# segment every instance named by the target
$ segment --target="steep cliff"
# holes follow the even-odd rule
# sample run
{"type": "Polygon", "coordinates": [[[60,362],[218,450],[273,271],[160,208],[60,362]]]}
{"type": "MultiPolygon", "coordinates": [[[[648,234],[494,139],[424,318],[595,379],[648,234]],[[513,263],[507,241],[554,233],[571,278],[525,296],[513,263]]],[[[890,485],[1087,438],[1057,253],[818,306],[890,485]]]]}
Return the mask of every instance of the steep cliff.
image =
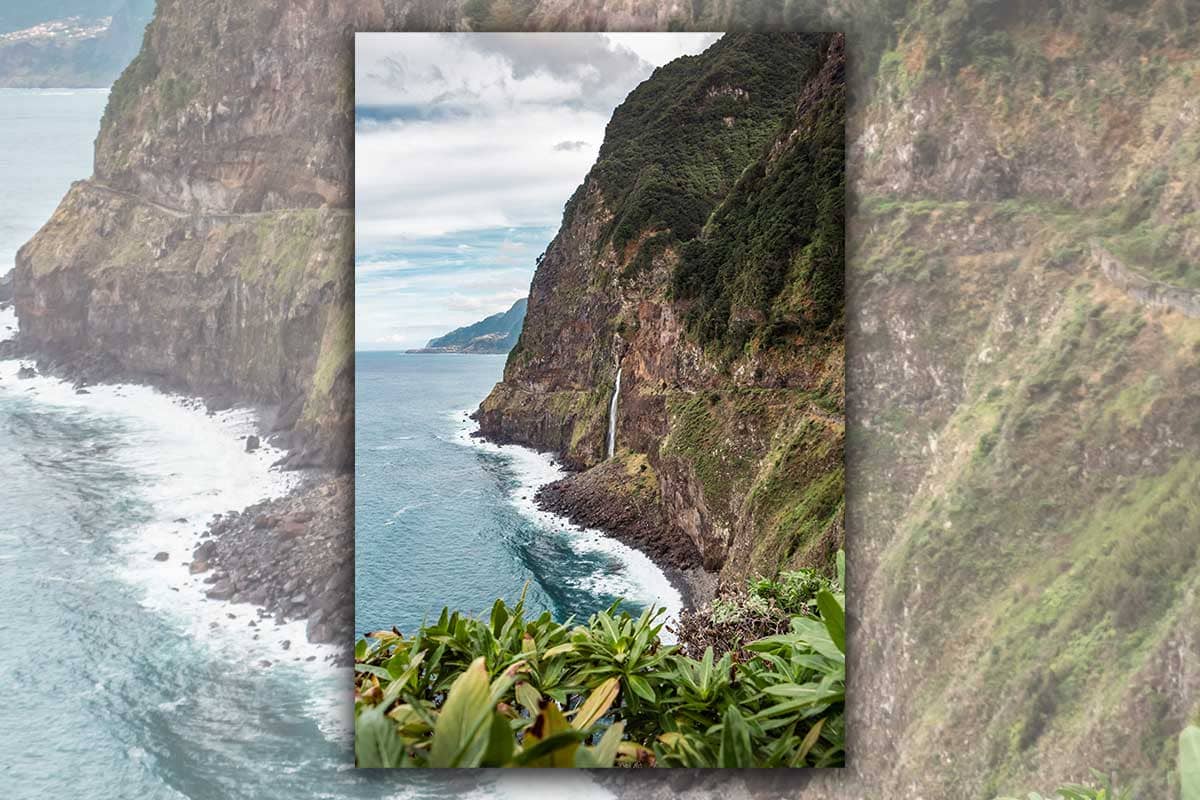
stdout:
{"type": "Polygon", "coordinates": [[[346,465],[351,457],[352,381],[351,168],[352,114],[351,66],[353,30],[409,24],[432,28],[448,26],[450,10],[436,3],[363,7],[353,2],[205,2],[202,10],[180,0],[162,0],[146,33],[142,49],[113,87],[97,140],[94,176],[73,186],[45,227],[19,252],[14,278],[15,307],[21,322],[20,347],[86,379],[138,379],[204,395],[219,402],[255,401],[279,406],[275,428],[291,432],[292,464],[346,465]]]}
{"type": "Polygon", "coordinates": [[[861,433],[850,446],[854,483],[849,526],[868,532],[861,564],[874,564],[859,631],[867,693],[892,701],[863,711],[864,749],[890,751],[891,779],[936,796],[955,790],[986,796],[1087,778],[1089,768],[1113,770],[1142,797],[1177,797],[1173,738],[1200,707],[1200,641],[1196,637],[1200,509],[1193,500],[1200,443],[1195,356],[1200,326],[1187,301],[1199,275],[1193,216],[1198,200],[1196,75],[1197,6],[1181,3],[923,4],[911,6],[894,47],[881,57],[873,94],[857,116],[854,158],[862,200],[851,221],[850,408],[861,433]],[[975,744],[928,769],[930,754],[965,736],[975,744]]]}
{"type": "Polygon", "coordinates": [[[637,88],[612,116],[596,165],[567,205],[562,226],[534,276],[525,328],[500,382],[478,412],[484,435],[556,451],[577,468],[593,467],[606,459],[610,404],[617,381],[614,458],[628,462],[645,456],[664,512],[661,542],[638,540],[651,551],[676,551],[685,537],[706,569],[731,577],[773,573],[789,565],[826,565],[842,539],[843,333],[844,51],[841,35],[728,35],[704,54],[668,64],[637,88]]]}
{"type": "Polygon", "coordinates": [[[654,776],[604,775],[603,781],[628,797],[723,797],[746,789],[752,796],[989,798],[1089,779],[1091,769],[1110,770],[1139,797],[1179,797],[1174,738],[1200,711],[1200,638],[1196,634],[1200,509],[1195,505],[1198,321],[1192,312],[1197,284],[1197,100],[1200,6],[1191,0],[1013,3],[944,0],[646,3],[542,0],[518,20],[532,27],[847,29],[851,80],[847,297],[847,539],[851,636],[847,773],[815,776],[654,776]]]}

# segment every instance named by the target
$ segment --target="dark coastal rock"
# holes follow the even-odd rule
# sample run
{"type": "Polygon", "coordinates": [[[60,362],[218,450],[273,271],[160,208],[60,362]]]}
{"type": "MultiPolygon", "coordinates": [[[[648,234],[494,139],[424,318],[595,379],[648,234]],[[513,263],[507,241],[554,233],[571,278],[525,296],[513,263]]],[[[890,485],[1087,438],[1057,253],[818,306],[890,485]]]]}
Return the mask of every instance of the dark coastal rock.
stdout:
{"type": "Polygon", "coordinates": [[[260,438],[256,435],[251,435],[246,438],[245,452],[253,452],[259,449],[260,445],[260,438]]]}
{"type": "Polygon", "coordinates": [[[223,580],[216,583],[206,594],[209,599],[218,600],[228,600],[232,598],[236,591],[235,586],[227,580],[223,580]]]}
{"type": "Polygon", "coordinates": [[[34,367],[26,365],[24,365],[18,369],[17,377],[20,379],[30,379],[38,376],[38,372],[34,367]]]}
{"type": "Polygon", "coordinates": [[[342,661],[348,660],[353,634],[353,488],[349,476],[325,477],[304,484],[288,496],[255,504],[239,514],[215,518],[207,530],[211,536],[197,549],[195,558],[205,560],[220,578],[209,592],[226,595],[218,599],[234,599],[225,587],[237,584],[236,599],[261,607],[260,617],[272,617],[277,625],[291,620],[306,619],[306,635],[309,641],[345,645],[342,661]]]}
{"type": "Polygon", "coordinates": [[[209,564],[205,561],[196,559],[192,561],[189,566],[189,574],[201,574],[209,570],[209,564]]]}
{"type": "Polygon", "coordinates": [[[601,530],[628,545],[644,552],[661,566],[681,570],[693,570],[703,566],[703,560],[689,537],[677,528],[668,524],[666,513],[659,499],[652,469],[639,470],[645,463],[644,459],[628,460],[620,457],[585,472],[572,474],[561,480],[541,487],[534,498],[540,508],[565,516],[577,525],[601,530]]]}
{"type": "Polygon", "coordinates": [[[170,556],[168,552],[164,551],[160,551],[154,556],[154,560],[160,562],[164,562],[168,560],[170,556]]]}
{"type": "Polygon", "coordinates": [[[281,537],[294,537],[303,535],[307,529],[307,524],[293,519],[287,519],[278,526],[276,530],[281,537]]]}

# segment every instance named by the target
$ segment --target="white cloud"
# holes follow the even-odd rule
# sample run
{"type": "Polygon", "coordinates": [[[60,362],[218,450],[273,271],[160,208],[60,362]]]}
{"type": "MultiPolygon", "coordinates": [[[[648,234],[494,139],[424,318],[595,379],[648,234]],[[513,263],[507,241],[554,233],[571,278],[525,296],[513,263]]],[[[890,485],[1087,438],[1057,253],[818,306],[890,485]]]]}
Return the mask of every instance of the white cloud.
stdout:
{"type": "Polygon", "coordinates": [[[720,34],[477,34],[361,33],[356,35],[356,327],[359,347],[418,346],[432,336],[504,309],[527,292],[536,257],[561,219],[562,208],[594,162],[612,109],[658,66],[681,55],[704,51],[720,34]],[[480,231],[549,231],[533,243],[514,237],[482,237],[480,231]],[[420,241],[424,248],[399,258],[388,253],[420,241]]]}

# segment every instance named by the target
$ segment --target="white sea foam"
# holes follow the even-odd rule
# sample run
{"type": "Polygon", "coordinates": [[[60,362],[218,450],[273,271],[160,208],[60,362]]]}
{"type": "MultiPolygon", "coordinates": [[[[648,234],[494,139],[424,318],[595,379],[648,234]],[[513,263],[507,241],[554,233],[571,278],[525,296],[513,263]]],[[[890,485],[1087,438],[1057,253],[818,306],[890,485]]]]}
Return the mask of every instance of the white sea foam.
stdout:
{"type": "MultiPolygon", "coordinates": [[[[92,385],[81,395],[70,383],[47,376],[17,379],[18,370],[31,361],[0,360],[0,392],[14,392],[44,406],[117,423],[122,429],[120,444],[106,454],[119,466],[139,476],[138,492],[150,511],[149,518],[117,533],[119,549],[126,559],[115,567],[117,575],[142,590],[141,604],[148,612],[161,614],[239,669],[297,670],[313,681],[317,695],[310,707],[313,718],[327,736],[344,738],[352,731],[351,702],[345,688],[350,682],[346,670],[332,667],[327,661],[337,650],[331,646],[308,644],[303,620],[277,625],[270,619],[258,619],[256,606],[207,600],[205,574],[189,575],[190,558],[212,516],[240,510],[256,502],[286,494],[300,480],[298,474],[271,467],[284,453],[265,444],[253,452],[245,452],[245,437],[257,431],[255,411],[241,408],[209,414],[196,399],[163,393],[146,386],[123,384],[92,385]],[[154,560],[161,551],[169,555],[165,562],[154,560]]],[[[11,317],[11,309],[0,313],[0,334],[11,317]]]]}
{"type": "MultiPolygon", "coordinates": [[[[614,560],[619,568],[605,573],[598,573],[579,579],[577,584],[580,588],[602,594],[623,597],[646,606],[653,605],[667,609],[667,622],[676,621],[683,605],[681,594],[670,582],[663,571],[645,554],[598,530],[579,526],[562,516],[539,508],[534,499],[538,488],[568,476],[567,472],[552,455],[517,445],[500,445],[472,435],[478,426],[466,416],[468,411],[453,412],[453,416],[460,424],[454,440],[458,443],[502,456],[510,466],[519,485],[510,493],[509,500],[521,513],[544,529],[563,534],[577,553],[604,555],[614,560]]],[[[661,634],[664,641],[673,643],[674,639],[665,626],[661,634]]]]}
{"type": "Polygon", "coordinates": [[[6,341],[15,337],[18,329],[18,320],[13,307],[10,305],[0,309],[0,342],[6,341]]]}

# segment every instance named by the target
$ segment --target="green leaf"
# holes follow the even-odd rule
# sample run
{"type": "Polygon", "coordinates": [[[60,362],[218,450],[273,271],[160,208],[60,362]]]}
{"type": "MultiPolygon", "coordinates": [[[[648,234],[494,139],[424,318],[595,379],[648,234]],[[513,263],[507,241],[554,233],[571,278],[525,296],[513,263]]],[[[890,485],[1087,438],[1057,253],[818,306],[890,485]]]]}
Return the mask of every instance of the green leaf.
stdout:
{"type": "Polygon", "coordinates": [[[820,733],[826,720],[822,718],[811,728],[801,743],[791,764],[792,768],[802,766],[807,755],[819,739],[820,733]]]}
{"type": "Polygon", "coordinates": [[[485,741],[482,731],[485,723],[489,721],[493,709],[489,702],[489,684],[484,659],[480,657],[474,660],[468,668],[454,682],[439,716],[431,747],[430,765],[436,767],[476,766],[483,753],[485,741]]]}
{"type": "Polygon", "coordinates": [[[506,718],[499,713],[493,712],[488,734],[487,746],[481,761],[481,766],[498,767],[505,765],[511,760],[515,747],[514,736],[506,718]]]}
{"type": "Polygon", "coordinates": [[[534,716],[538,714],[543,695],[531,684],[524,682],[516,684],[515,695],[517,702],[534,716]]]}
{"type": "Polygon", "coordinates": [[[589,728],[606,714],[614,702],[619,692],[619,681],[615,678],[609,678],[594,689],[585,702],[579,706],[573,719],[572,726],[577,729],[584,730],[589,728]]]}
{"type": "Polygon", "coordinates": [[[725,768],[746,768],[754,765],[749,727],[737,707],[731,704],[726,709],[723,719],[719,758],[719,766],[725,768]]]}
{"type": "Polygon", "coordinates": [[[382,667],[366,664],[355,664],[354,667],[355,672],[372,674],[386,681],[391,681],[392,677],[388,670],[382,667]]]}
{"type": "Polygon", "coordinates": [[[1181,734],[1179,740],[1179,769],[1181,781],[1181,800],[1200,800],[1200,727],[1194,726],[1189,726],[1181,734]]]}
{"type": "Polygon", "coordinates": [[[545,701],[538,716],[525,733],[525,750],[519,760],[522,765],[546,767],[573,767],[575,751],[580,741],[587,737],[587,732],[576,730],[568,724],[557,704],[552,701],[545,701]]]}
{"type": "Polygon", "coordinates": [[[600,741],[594,749],[596,766],[603,767],[611,767],[615,762],[625,726],[625,722],[616,722],[606,730],[600,741]]]}
{"type": "Polygon", "coordinates": [[[514,767],[574,767],[574,755],[581,741],[587,738],[587,733],[568,728],[546,739],[538,741],[515,756],[511,763],[514,767]]]}
{"type": "Polygon", "coordinates": [[[493,606],[491,614],[491,628],[492,632],[495,636],[499,636],[502,628],[509,618],[509,614],[506,606],[502,599],[497,599],[493,606]]]}
{"type": "Polygon", "coordinates": [[[543,655],[543,659],[549,659],[559,655],[570,653],[575,650],[575,645],[571,643],[566,643],[547,649],[543,655]]]}
{"type": "Polygon", "coordinates": [[[845,620],[844,609],[831,592],[824,590],[817,595],[817,604],[830,638],[839,651],[844,654],[846,649],[845,642],[845,620]]]}
{"type": "Polygon", "coordinates": [[[701,693],[706,694],[712,678],[714,653],[712,647],[710,646],[706,648],[701,661],[699,681],[698,682],[701,693]]]}
{"type": "Polygon", "coordinates": [[[404,744],[392,721],[384,715],[382,707],[376,706],[361,712],[355,722],[355,744],[356,766],[367,768],[390,768],[403,766],[405,761],[404,744]]]}
{"type": "Polygon", "coordinates": [[[626,680],[631,691],[638,696],[647,701],[652,703],[656,701],[656,695],[653,689],[645,679],[635,675],[627,675],[626,680]]]}

